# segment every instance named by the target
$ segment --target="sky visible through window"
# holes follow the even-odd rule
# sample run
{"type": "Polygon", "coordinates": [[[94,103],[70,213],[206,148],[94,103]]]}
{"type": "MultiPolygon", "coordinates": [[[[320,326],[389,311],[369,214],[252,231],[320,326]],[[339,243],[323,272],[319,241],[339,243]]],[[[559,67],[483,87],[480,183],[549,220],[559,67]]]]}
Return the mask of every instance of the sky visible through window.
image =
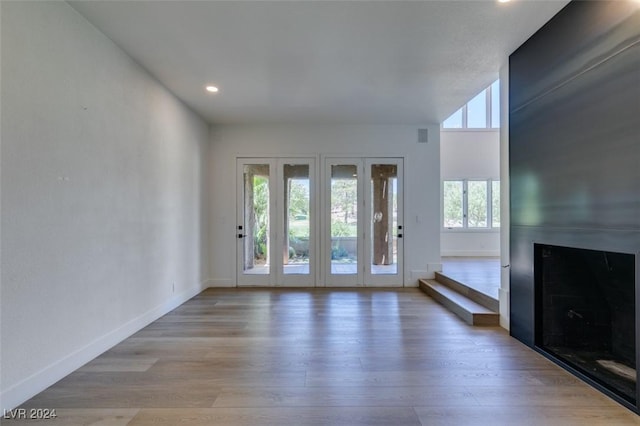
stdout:
{"type": "Polygon", "coordinates": [[[493,84],[478,94],[462,107],[445,120],[442,125],[443,129],[496,129],[500,127],[500,85],[498,79],[493,84]]]}
{"type": "Polygon", "coordinates": [[[462,128],[462,112],[463,112],[462,108],[453,113],[448,119],[444,120],[443,127],[445,128],[454,129],[458,129],[462,128]]]}

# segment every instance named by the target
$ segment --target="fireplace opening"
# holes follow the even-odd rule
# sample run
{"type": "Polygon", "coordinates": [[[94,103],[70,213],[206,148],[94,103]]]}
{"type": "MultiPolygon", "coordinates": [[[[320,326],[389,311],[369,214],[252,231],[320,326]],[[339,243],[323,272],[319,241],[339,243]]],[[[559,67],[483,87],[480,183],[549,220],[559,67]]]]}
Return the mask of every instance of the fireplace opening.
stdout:
{"type": "Polygon", "coordinates": [[[635,406],[637,391],[636,353],[636,325],[635,300],[636,259],[634,254],[618,253],[539,244],[535,244],[534,251],[535,299],[536,347],[571,367],[635,406]]]}

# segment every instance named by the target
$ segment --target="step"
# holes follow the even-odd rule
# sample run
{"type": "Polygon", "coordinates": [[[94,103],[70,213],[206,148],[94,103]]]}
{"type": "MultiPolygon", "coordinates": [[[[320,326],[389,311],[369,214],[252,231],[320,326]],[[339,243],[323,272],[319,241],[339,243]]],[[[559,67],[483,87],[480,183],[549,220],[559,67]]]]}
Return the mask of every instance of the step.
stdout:
{"type": "Polygon", "coordinates": [[[467,324],[475,326],[499,326],[499,314],[457,292],[445,285],[434,280],[420,279],[419,286],[421,290],[464,320],[467,324]]]}
{"type": "Polygon", "coordinates": [[[499,312],[499,301],[466,285],[465,284],[450,277],[440,272],[435,272],[435,280],[479,304],[494,312],[499,312]]]}

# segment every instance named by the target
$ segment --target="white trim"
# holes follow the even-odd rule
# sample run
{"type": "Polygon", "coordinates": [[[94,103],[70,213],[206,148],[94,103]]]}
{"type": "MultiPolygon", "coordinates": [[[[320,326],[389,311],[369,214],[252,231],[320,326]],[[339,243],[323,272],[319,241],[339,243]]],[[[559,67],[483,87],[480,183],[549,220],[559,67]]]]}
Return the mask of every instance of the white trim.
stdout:
{"type": "Polygon", "coordinates": [[[236,284],[238,287],[253,286],[275,286],[276,282],[276,249],[276,225],[273,220],[276,209],[276,201],[277,159],[270,157],[244,157],[240,158],[236,158],[236,223],[234,229],[236,234],[242,233],[245,238],[235,238],[236,262],[235,268],[236,284]],[[268,166],[268,221],[269,225],[268,234],[268,244],[267,251],[270,263],[270,268],[269,273],[261,274],[251,274],[245,273],[243,260],[244,258],[244,242],[246,238],[253,238],[253,236],[244,233],[247,232],[245,220],[244,201],[245,194],[244,181],[244,165],[263,165],[268,166]],[[238,226],[243,226],[242,230],[238,230],[238,226]]]}
{"type": "MultiPolygon", "coordinates": [[[[387,157],[377,156],[322,156],[321,158],[321,181],[323,185],[321,196],[321,208],[322,212],[321,225],[322,269],[322,282],[324,287],[401,287],[405,286],[404,271],[404,238],[398,240],[398,266],[397,273],[387,275],[383,274],[377,275],[371,273],[371,256],[367,248],[371,242],[371,237],[367,217],[371,216],[370,183],[370,166],[378,161],[398,165],[398,224],[403,226],[404,202],[403,194],[405,157],[396,155],[387,157]],[[356,274],[332,274],[330,250],[331,244],[330,230],[331,218],[331,167],[335,165],[354,165],[357,169],[357,200],[358,205],[357,220],[358,225],[357,240],[358,265],[356,274]]],[[[404,230],[400,233],[406,234],[404,230]]]]}
{"type": "Polygon", "coordinates": [[[278,159],[276,174],[276,202],[275,215],[271,217],[276,221],[276,239],[275,260],[276,276],[275,285],[286,287],[314,287],[316,283],[316,271],[318,263],[318,253],[316,249],[318,236],[317,215],[316,168],[316,157],[290,157],[278,159]],[[284,229],[284,218],[288,213],[284,212],[285,201],[284,180],[284,165],[308,165],[309,197],[309,274],[285,274],[283,258],[285,234],[284,229]]]}
{"type": "Polygon", "coordinates": [[[510,330],[510,293],[509,289],[501,288],[499,290],[499,296],[500,318],[500,326],[506,329],[506,330],[510,330]]]}
{"type": "Polygon", "coordinates": [[[500,159],[501,223],[503,230],[500,237],[501,255],[501,286],[499,290],[500,318],[500,325],[508,330],[510,329],[510,269],[507,265],[511,264],[510,255],[510,186],[509,161],[509,65],[505,64],[500,70],[500,118],[501,122],[500,135],[500,159]]]}
{"type": "Polygon", "coordinates": [[[364,238],[363,242],[364,268],[364,280],[365,286],[374,287],[378,286],[391,287],[401,287],[405,285],[404,274],[404,236],[406,233],[404,226],[404,157],[392,157],[388,158],[368,157],[364,159],[364,203],[363,230],[364,238]],[[397,238],[397,269],[395,274],[372,274],[372,259],[373,255],[372,251],[373,237],[371,233],[371,221],[373,205],[373,201],[371,198],[372,189],[371,185],[371,167],[378,163],[394,165],[397,167],[397,198],[396,202],[397,208],[397,225],[403,228],[394,230],[398,234],[403,234],[403,237],[397,238]]]}
{"type": "Polygon", "coordinates": [[[302,157],[287,156],[277,157],[268,156],[264,157],[236,157],[236,225],[234,237],[236,246],[235,287],[314,287],[319,282],[316,278],[318,266],[317,219],[317,174],[316,170],[317,156],[310,155],[302,157]],[[305,165],[309,166],[309,190],[310,244],[309,248],[310,252],[309,274],[285,274],[282,256],[284,241],[283,237],[284,233],[283,211],[285,195],[283,184],[283,169],[286,164],[305,165]],[[249,164],[269,165],[269,246],[270,268],[269,273],[259,274],[246,274],[243,267],[244,245],[244,240],[236,237],[239,232],[247,232],[247,228],[240,231],[237,227],[244,224],[244,175],[243,166],[249,164]]]}
{"type": "Polygon", "coordinates": [[[500,257],[500,250],[445,250],[441,252],[441,257],[500,257]]]}
{"type": "Polygon", "coordinates": [[[88,344],[53,363],[3,391],[0,398],[4,406],[0,409],[5,410],[13,409],[66,376],[132,335],[203,291],[206,281],[180,294],[175,296],[117,328],[92,341],[88,344]]]}
{"type": "Polygon", "coordinates": [[[467,234],[471,234],[478,233],[476,234],[496,233],[500,233],[501,227],[485,228],[464,228],[458,227],[456,228],[442,228],[441,232],[446,233],[451,233],[455,234],[458,233],[467,234]]]}
{"type": "Polygon", "coordinates": [[[476,132],[495,132],[497,133],[501,130],[498,128],[441,128],[441,132],[459,132],[463,133],[476,132]]]}
{"type": "Polygon", "coordinates": [[[323,173],[321,177],[323,183],[322,213],[323,219],[321,229],[322,240],[323,280],[326,287],[362,287],[364,283],[364,244],[363,240],[364,224],[364,158],[347,156],[341,157],[332,157],[324,156],[323,161],[323,173]],[[356,274],[334,274],[330,271],[332,266],[331,257],[331,199],[332,177],[332,167],[340,165],[356,166],[356,188],[357,194],[356,198],[357,208],[356,218],[357,228],[356,237],[357,269],[356,274]]]}

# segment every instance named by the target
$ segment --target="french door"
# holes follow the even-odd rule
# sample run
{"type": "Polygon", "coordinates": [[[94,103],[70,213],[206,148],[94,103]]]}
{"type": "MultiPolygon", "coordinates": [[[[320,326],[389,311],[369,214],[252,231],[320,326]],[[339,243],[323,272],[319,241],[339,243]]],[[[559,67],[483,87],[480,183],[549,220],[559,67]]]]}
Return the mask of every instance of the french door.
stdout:
{"type": "Polygon", "coordinates": [[[325,158],[321,179],[316,179],[316,158],[238,158],[237,163],[237,286],[403,286],[402,204],[402,158],[325,158]]]}
{"type": "Polygon", "coordinates": [[[403,286],[403,238],[402,193],[403,160],[399,158],[326,158],[324,172],[324,220],[323,225],[324,233],[323,246],[324,281],[327,286],[403,286]]]}
{"type": "Polygon", "coordinates": [[[237,159],[237,188],[238,196],[236,236],[238,241],[237,248],[237,285],[242,286],[311,286],[315,285],[316,263],[316,217],[315,158],[281,158],[275,159],[253,158],[237,159]]]}

